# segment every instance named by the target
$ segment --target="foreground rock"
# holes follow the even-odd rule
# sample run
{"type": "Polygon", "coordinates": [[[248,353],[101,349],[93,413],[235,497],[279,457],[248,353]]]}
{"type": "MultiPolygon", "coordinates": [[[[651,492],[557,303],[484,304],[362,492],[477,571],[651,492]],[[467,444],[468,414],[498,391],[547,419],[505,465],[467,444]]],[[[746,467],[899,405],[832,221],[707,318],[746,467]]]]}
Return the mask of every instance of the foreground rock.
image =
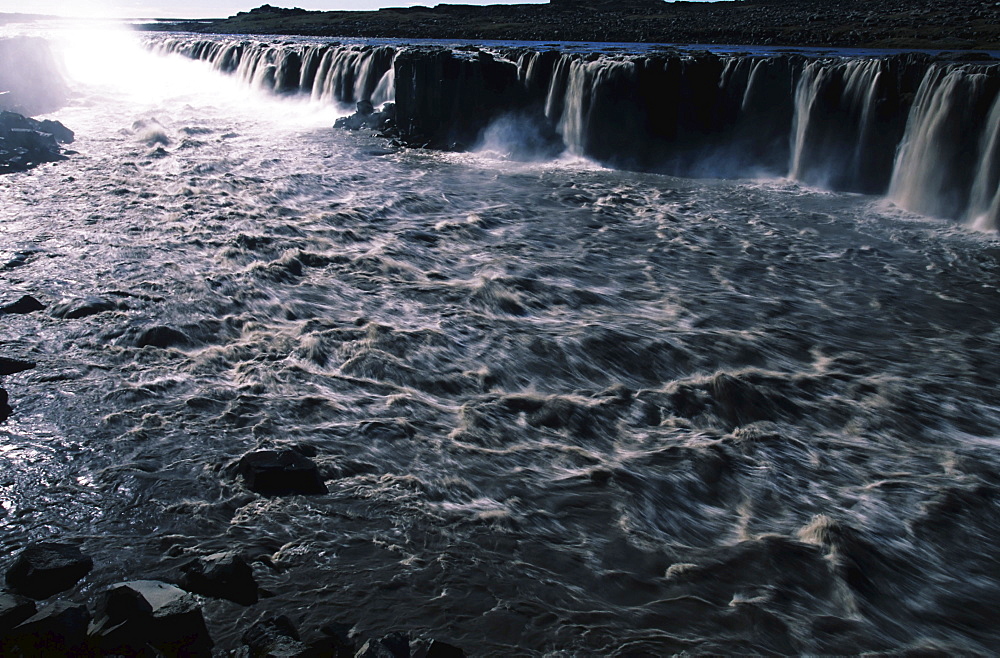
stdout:
{"type": "Polygon", "coordinates": [[[24,295],[16,301],[0,306],[0,315],[9,314],[28,314],[35,311],[44,310],[45,306],[35,298],[29,295],[24,295]]]}
{"type": "Polygon", "coordinates": [[[0,376],[2,376],[14,374],[34,368],[36,364],[34,362],[4,357],[0,357],[0,376]]]}
{"type": "Polygon", "coordinates": [[[59,122],[51,121],[36,121],[16,113],[3,111],[0,115],[0,174],[26,170],[44,163],[57,161],[65,159],[60,144],[73,142],[73,133],[59,122]]]}
{"type": "Polygon", "coordinates": [[[9,393],[4,389],[0,387],[0,422],[6,421],[14,411],[9,405],[9,393]]]}
{"type": "Polygon", "coordinates": [[[327,493],[327,489],[321,478],[316,464],[298,452],[287,449],[279,452],[269,450],[253,452],[243,456],[238,465],[238,471],[243,477],[247,487],[253,491],[268,496],[299,494],[307,495],[327,493]]]}
{"type": "Polygon", "coordinates": [[[33,616],[36,612],[36,605],[32,600],[7,592],[0,592],[0,636],[4,636],[12,629],[24,621],[33,616]]]}
{"type": "Polygon", "coordinates": [[[92,654],[88,645],[87,630],[91,617],[89,612],[85,606],[62,601],[58,601],[43,608],[7,633],[0,640],[0,654],[7,656],[83,656],[92,654]]]}
{"type": "Polygon", "coordinates": [[[135,655],[210,656],[213,643],[205,625],[201,609],[194,597],[178,587],[157,581],[132,581],[118,584],[109,589],[98,602],[98,614],[91,631],[93,640],[105,655],[135,655]]]}
{"type": "Polygon", "coordinates": [[[179,584],[188,591],[206,596],[225,599],[244,605],[250,605],[258,601],[258,588],[251,568],[242,557],[234,553],[219,553],[191,561],[181,566],[182,576],[179,584]]]}
{"type": "Polygon", "coordinates": [[[301,641],[298,633],[292,622],[285,616],[269,616],[261,619],[250,627],[243,635],[242,639],[245,646],[238,655],[256,658],[260,657],[303,658],[313,655],[311,648],[301,641]]]}
{"type": "Polygon", "coordinates": [[[73,587],[76,583],[89,573],[93,566],[93,561],[89,556],[85,556],[76,546],[51,542],[42,542],[29,545],[19,554],[6,574],[6,583],[18,593],[36,599],[43,599],[73,587]]]}

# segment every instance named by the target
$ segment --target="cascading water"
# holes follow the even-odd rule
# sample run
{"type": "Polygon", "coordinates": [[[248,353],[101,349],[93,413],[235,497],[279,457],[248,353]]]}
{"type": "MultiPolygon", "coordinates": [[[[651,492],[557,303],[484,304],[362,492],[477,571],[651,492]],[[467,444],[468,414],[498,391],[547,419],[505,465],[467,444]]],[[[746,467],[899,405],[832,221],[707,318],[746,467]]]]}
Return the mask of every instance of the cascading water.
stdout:
{"type": "Polygon", "coordinates": [[[0,178],[0,355],[36,365],[2,377],[12,413],[0,426],[0,555],[11,555],[29,541],[73,541],[95,562],[86,578],[50,600],[91,605],[116,582],[153,578],[180,583],[192,562],[232,552],[245,557],[256,586],[244,604],[206,595],[197,600],[218,654],[242,651],[255,621],[283,616],[318,655],[354,655],[366,640],[384,637],[445,641],[475,656],[993,654],[1000,645],[1000,504],[1000,365],[1000,238],[897,211],[871,195],[816,189],[815,182],[856,189],[877,178],[886,194],[897,143],[899,182],[938,181],[918,160],[948,163],[965,147],[970,164],[929,194],[964,186],[967,203],[951,217],[995,227],[998,134],[994,65],[933,63],[925,56],[864,57],[537,51],[514,44],[491,49],[219,39],[156,38],[143,50],[87,34],[68,61],[74,79],[69,104],[52,116],[76,130],[75,152],[65,161],[0,178]],[[259,492],[240,471],[241,457],[254,451],[282,451],[313,462],[323,486],[296,493],[259,492]],[[398,140],[329,128],[352,102],[395,100],[398,140]],[[544,157],[514,159],[499,142],[531,133],[544,157]],[[452,152],[406,146],[469,147],[497,125],[489,151],[452,152]],[[29,294],[46,308],[25,312],[16,302],[29,294]],[[549,157],[552,143],[586,156],[549,157]]]}
{"type": "MultiPolygon", "coordinates": [[[[399,107],[401,132],[440,146],[470,146],[487,137],[493,146],[497,134],[512,134],[509,114],[532,115],[547,125],[533,128],[540,149],[551,151],[543,135],[558,134],[566,151],[613,166],[684,175],[745,177],[785,175],[794,180],[829,189],[885,195],[904,208],[981,227],[995,227],[995,115],[989,111],[1000,82],[1000,66],[932,63],[924,56],[906,55],[879,57],[810,59],[799,55],[758,57],[701,55],[585,56],[579,54],[498,49],[489,70],[470,60],[466,72],[434,73],[433,69],[457,54],[433,54],[422,64],[419,51],[408,52],[405,70],[421,79],[399,107]],[[506,90],[490,101],[483,101],[484,85],[499,84],[506,90]],[[492,121],[501,121],[503,130],[489,130],[492,121]]],[[[233,72],[249,83],[269,90],[308,93],[315,100],[347,104],[366,99],[378,105],[395,98],[397,48],[390,46],[314,46],[165,39],[152,42],[155,50],[210,61],[219,70],[233,72]]]]}
{"type": "Polygon", "coordinates": [[[1000,88],[1000,81],[994,68],[935,65],[927,73],[917,94],[904,138],[896,158],[889,196],[902,206],[931,216],[954,219],[966,219],[970,212],[976,215],[975,221],[981,225],[995,224],[995,219],[978,219],[986,199],[991,199],[995,192],[983,188],[989,181],[993,167],[990,134],[995,131],[996,115],[989,111],[1000,88]],[[972,202],[970,195],[980,176],[984,176],[976,200],[972,202]]]}

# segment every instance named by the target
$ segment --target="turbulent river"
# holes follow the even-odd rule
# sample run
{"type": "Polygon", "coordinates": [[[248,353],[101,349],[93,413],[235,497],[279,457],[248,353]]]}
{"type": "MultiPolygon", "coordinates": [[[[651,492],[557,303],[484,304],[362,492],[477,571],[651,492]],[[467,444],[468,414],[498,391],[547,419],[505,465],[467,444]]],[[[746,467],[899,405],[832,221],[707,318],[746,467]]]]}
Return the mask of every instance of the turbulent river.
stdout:
{"type": "Polygon", "coordinates": [[[788,178],[687,178],[610,169],[574,156],[519,162],[494,149],[452,153],[402,147],[368,133],[331,130],[338,106],[264,95],[200,62],[105,42],[67,58],[75,93],[70,105],[51,115],[78,133],[69,160],[0,179],[0,269],[4,304],[28,293],[49,306],[45,312],[2,316],[3,355],[36,361],[35,369],[4,378],[15,414],[0,426],[0,539],[7,554],[33,540],[74,538],[95,560],[94,570],[68,597],[82,602],[118,580],[164,578],[188,557],[233,550],[246,556],[267,596],[251,607],[206,598],[203,609],[218,652],[237,648],[242,631],[266,611],[288,615],[307,639],[331,622],[348,625],[359,640],[396,631],[442,639],[475,655],[659,655],[671,653],[852,653],[920,648],[991,655],[1000,645],[1000,409],[1000,243],[995,235],[901,210],[880,196],[825,191],[788,178]],[[329,491],[326,495],[265,497],[248,491],[234,466],[249,450],[295,447],[316,461],[329,491]],[[105,311],[68,320],[52,310],[90,300],[105,311]]]}

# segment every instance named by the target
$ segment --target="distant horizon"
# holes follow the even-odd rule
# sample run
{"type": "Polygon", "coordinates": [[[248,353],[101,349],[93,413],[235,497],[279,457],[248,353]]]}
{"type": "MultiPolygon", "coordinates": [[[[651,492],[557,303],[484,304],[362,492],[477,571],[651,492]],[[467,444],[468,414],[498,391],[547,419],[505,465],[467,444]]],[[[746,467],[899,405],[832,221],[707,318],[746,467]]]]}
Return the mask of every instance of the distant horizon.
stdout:
{"type": "MultiPolygon", "coordinates": [[[[73,18],[107,18],[130,19],[170,18],[187,19],[224,18],[267,4],[287,8],[295,7],[315,11],[369,11],[383,8],[416,6],[424,4],[432,6],[442,3],[436,2],[377,0],[303,0],[284,2],[280,0],[181,0],[33,0],[28,8],[23,0],[0,0],[0,13],[43,15],[73,18]]],[[[491,5],[518,4],[548,4],[548,0],[454,0],[445,4],[491,5]]]]}

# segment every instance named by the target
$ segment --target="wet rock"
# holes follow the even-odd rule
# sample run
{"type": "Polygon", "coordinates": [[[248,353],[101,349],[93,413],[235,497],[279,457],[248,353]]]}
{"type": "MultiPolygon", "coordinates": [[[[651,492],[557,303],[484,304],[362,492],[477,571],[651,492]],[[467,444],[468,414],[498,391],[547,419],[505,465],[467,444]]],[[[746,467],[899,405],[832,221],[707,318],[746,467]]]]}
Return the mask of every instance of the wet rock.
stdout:
{"type": "Polygon", "coordinates": [[[381,638],[368,640],[361,648],[356,655],[356,658],[411,658],[410,642],[409,637],[402,633],[392,633],[381,638]]]}
{"type": "Polygon", "coordinates": [[[32,543],[22,550],[6,573],[6,583],[20,594],[37,599],[43,599],[68,589],[89,573],[93,566],[93,560],[84,554],[74,545],[51,542],[32,543]]]}
{"type": "Polygon", "coordinates": [[[195,560],[180,567],[183,573],[180,582],[181,586],[186,590],[209,597],[226,599],[244,605],[250,605],[258,601],[258,590],[252,569],[240,555],[230,552],[215,554],[195,560]]]}
{"type": "Polygon", "coordinates": [[[13,374],[34,368],[36,364],[33,362],[3,357],[0,357],[0,376],[10,375],[13,374]]]}
{"type": "Polygon", "coordinates": [[[266,450],[249,453],[243,456],[238,465],[238,471],[243,477],[247,487],[253,491],[268,496],[296,494],[323,494],[328,492],[321,478],[316,464],[296,451],[292,450],[273,451],[266,450]]]}
{"type": "Polygon", "coordinates": [[[213,643],[205,625],[201,609],[194,597],[178,587],[158,581],[134,581],[115,584],[99,599],[97,619],[91,629],[91,634],[105,654],[135,655],[151,648],[165,655],[210,656],[213,643]]]}
{"type": "Polygon", "coordinates": [[[363,129],[377,130],[384,133],[390,130],[395,119],[395,105],[387,102],[380,111],[376,111],[370,101],[363,100],[357,103],[357,111],[353,114],[336,120],[334,127],[355,131],[363,129]]]}
{"type": "Polygon", "coordinates": [[[38,310],[42,310],[46,307],[35,298],[29,295],[25,295],[16,301],[2,306],[0,306],[0,315],[5,314],[27,314],[38,310]]]}
{"type": "Polygon", "coordinates": [[[71,300],[62,302],[52,307],[51,316],[61,319],[78,319],[94,315],[116,309],[115,303],[109,300],[98,297],[88,297],[82,300],[71,300]]]}
{"type": "Polygon", "coordinates": [[[13,411],[9,404],[9,399],[8,392],[4,389],[0,387],[0,422],[7,420],[13,411]]]}
{"type": "Polygon", "coordinates": [[[136,347],[144,347],[148,346],[162,348],[187,345],[191,342],[188,336],[180,330],[167,326],[154,326],[141,330],[138,334],[134,343],[136,347]]]}
{"type": "Polygon", "coordinates": [[[88,655],[87,644],[87,630],[91,618],[86,606],[62,601],[58,601],[43,608],[10,631],[5,637],[0,645],[3,655],[24,656],[71,656],[88,655]]]}
{"type": "MultiPolygon", "coordinates": [[[[65,159],[55,136],[43,128],[43,123],[12,112],[0,112],[0,173],[7,173],[25,170],[43,163],[65,159]]],[[[46,123],[49,129],[54,130],[62,135],[70,131],[60,124],[51,121],[46,123]]]]}
{"type": "Polygon", "coordinates": [[[6,635],[10,630],[21,623],[31,617],[36,613],[36,605],[32,600],[7,592],[0,592],[0,636],[6,635]]]}
{"type": "Polygon", "coordinates": [[[290,620],[284,616],[270,616],[261,619],[250,627],[243,635],[242,640],[252,658],[297,658],[312,655],[310,648],[300,640],[299,634],[290,620]]]}
{"type": "Polygon", "coordinates": [[[325,636],[323,640],[312,645],[321,655],[328,656],[332,658],[354,658],[356,651],[355,645],[351,638],[352,625],[335,622],[329,622],[320,628],[321,633],[325,636]]]}

